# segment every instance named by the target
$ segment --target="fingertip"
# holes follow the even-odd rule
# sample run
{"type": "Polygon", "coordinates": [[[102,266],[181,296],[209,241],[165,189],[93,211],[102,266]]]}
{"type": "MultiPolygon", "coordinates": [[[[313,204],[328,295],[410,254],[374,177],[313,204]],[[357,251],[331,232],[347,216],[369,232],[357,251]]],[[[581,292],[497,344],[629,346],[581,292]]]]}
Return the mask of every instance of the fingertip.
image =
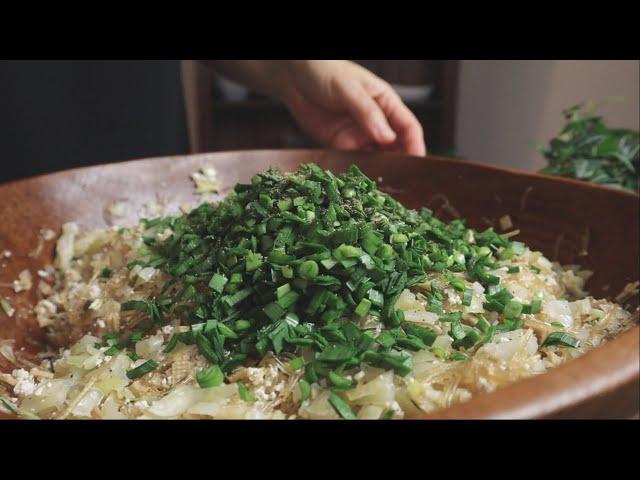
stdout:
{"type": "Polygon", "coordinates": [[[412,154],[417,156],[421,156],[423,157],[427,155],[427,153],[426,146],[424,142],[419,142],[414,149],[414,151],[412,154]]]}
{"type": "Polygon", "coordinates": [[[427,154],[426,149],[423,144],[423,146],[413,149],[413,150],[410,154],[414,156],[425,157],[427,154]]]}
{"type": "Polygon", "coordinates": [[[424,142],[419,140],[414,141],[405,142],[402,148],[403,152],[408,155],[422,157],[426,156],[427,152],[426,147],[424,142]]]}
{"type": "Polygon", "coordinates": [[[391,128],[386,120],[387,119],[377,118],[373,120],[373,126],[374,140],[380,143],[384,144],[388,144],[393,142],[397,139],[397,134],[391,128]]]}
{"type": "Polygon", "coordinates": [[[404,131],[404,135],[402,137],[403,142],[409,154],[412,155],[424,157],[427,153],[423,131],[420,125],[416,123],[404,131]]]}

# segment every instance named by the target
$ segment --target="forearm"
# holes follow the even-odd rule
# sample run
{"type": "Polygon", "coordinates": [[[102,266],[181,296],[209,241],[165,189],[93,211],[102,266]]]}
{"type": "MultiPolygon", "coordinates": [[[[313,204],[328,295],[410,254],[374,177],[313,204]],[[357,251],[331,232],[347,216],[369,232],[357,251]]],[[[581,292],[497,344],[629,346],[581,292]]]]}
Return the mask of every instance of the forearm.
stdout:
{"type": "Polygon", "coordinates": [[[287,86],[290,82],[291,74],[291,70],[298,61],[280,60],[210,60],[203,62],[222,76],[241,84],[256,92],[283,100],[287,86]]]}

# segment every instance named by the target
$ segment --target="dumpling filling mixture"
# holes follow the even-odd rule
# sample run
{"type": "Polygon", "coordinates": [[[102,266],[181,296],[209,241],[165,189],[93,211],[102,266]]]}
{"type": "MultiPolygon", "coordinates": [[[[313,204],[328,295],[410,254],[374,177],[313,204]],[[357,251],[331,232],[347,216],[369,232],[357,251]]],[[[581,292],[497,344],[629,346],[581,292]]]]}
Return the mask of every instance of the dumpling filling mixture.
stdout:
{"type": "Polygon", "coordinates": [[[76,224],[66,224],[57,245],[55,272],[41,280],[36,313],[40,326],[46,330],[52,350],[42,354],[42,364],[20,368],[8,342],[0,343],[0,353],[17,364],[12,373],[0,374],[0,407],[28,418],[160,419],[165,418],[387,419],[412,417],[452,405],[544,371],[578,356],[634,325],[639,318],[614,303],[589,297],[583,289],[590,272],[549,262],[543,255],[490,229],[480,233],[465,226],[464,221],[440,222],[428,208],[418,212],[405,208],[354,167],[338,177],[309,163],[292,174],[272,170],[256,175],[249,184],[239,184],[223,202],[202,204],[185,215],[144,220],[136,227],[93,231],[81,235],[76,224]]]}

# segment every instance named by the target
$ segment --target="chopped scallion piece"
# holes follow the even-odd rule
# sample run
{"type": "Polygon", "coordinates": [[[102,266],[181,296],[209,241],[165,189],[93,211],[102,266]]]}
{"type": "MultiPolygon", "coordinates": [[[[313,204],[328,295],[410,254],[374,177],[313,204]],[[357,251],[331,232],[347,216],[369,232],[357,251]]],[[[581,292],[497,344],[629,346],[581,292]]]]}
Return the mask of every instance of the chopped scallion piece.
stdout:
{"type": "Polygon", "coordinates": [[[394,414],[393,410],[389,409],[384,413],[380,419],[383,420],[389,420],[393,419],[394,414]]]}
{"type": "Polygon", "coordinates": [[[300,391],[301,397],[301,401],[305,401],[310,398],[311,394],[311,387],[307,381],[304,378],[299,380],[298,384],[300,391]]]}
{"type": "Polygon", "coordinates": [[[178,334],[174,334],[169,341],[163,351],[165,353],[170,353],[177,345],[179,338],[178,334]]]}
{"type": "Polygon", "coordinates": [[[7,400],[1,397],[0,398],[0,404],[1,402],[3,406],[12,413],[17,415],[18,413],[12,403],[11,403],[7,400]]]}
{"type": "Polygon", "coordinates": [[[240,382],[238,382],[238,392],[241,399],[242,400],[249,403],[252,403],[256,401],[256,398],[246,385],[240,382]]]}
{"type": "Polygon", "coordinates": [[[288,365],[291,370],[299,370],[303,368],[305,364],[304,358],[300,357],[295,358],[290,361],[289,361],[288,365]]]}
{"type": "Polygon", "coordinates": [[[333,371],[329,371],[329,379],[333,385],[339,388],[348,388],[352,386],[353,382],[349,379],[338,374],[333,371]]]}
{"type": "Polygon", "coordinates": [[[461,352],[455,351],[450,354],[448,359],[452,361],[464,361],[469,360],[470,357],[466,354],[461,352]]]}
{"type": "Polygon", "coordinates": [[[541,300],[535,300],[530,303],[529,313],[532,314],[536,314],[541,312],[541,304],[542,304],[541,300]]]}
{"type": "Polygon", "coordinates": [[[216,273],[212,276],[208,286],[219,293],[223,292],[224,288],[228,281],[227,277],[221,274],[216,273]]]}
{"type": "Polygon", "coordinates": [[[565,346],[573,348],[577,348],[580,344],[579,340],[574,338],[563,332],[553,332],[546,338],[542,345],[542,347],[546,346],[557,345],[565,346]]]}
{"type": "Polygon", "coordinates": [[[134,379],[139,378],[145,375],[151,371],[157,368],[159,364],[153,360],[148,360],[148,361],[137,367],[126,372],[127,377],[130,379],[134,379]]]}
{"type": "Polygon", "coordinates": [[[470,306],[473,298],[473,290],[467,288],[464,292],[462,300],[462,305],[466,306],[470,306]]]}
{"type": "Polygon", "coordinates": [[[224,381],[224,375],[221,369],[217,364],[212,366],[201,370],[196,374],[196,378],[201,388],[207,388],[220,386],[224,381]]]}
{"type": "Polygon", "coordinates": [[[121,350],[117,345],[113,345],[104,352],[104,355],[107,356],[112,356],[117,355],[120,351],[121,350]]]}
{"type": "Polygon", "coordinates": [[[242,320],[237,320],[234,325],[237,331],[241,331],[249,329],[251,327],[251,323],[250,321],[241,319],[242,320]]]}
{"type": "Polygon", "coordinates": [[[510,319],[515,319],[519,317],[523,309],[523,305],[519,302],[511,300],[505,305],[503,312],[505,318],[510,319]]]}
{"type": "Polygon", "coordinates": [[[370,300],[366,299],[362,299],[360,303],[358,305],[355,310],[356,315],[360,316],[364,316],[368,313],[370,309],[372,304],[370,300]]]}
{"type": "Polygon", "coordinates": [[[344,400],[334,393],[329,395],[329,401],[338,414],[344,419],[351,420],[357,419],[356,415],[352,411],[348,404],[344,400]]]}
{"type": "Polygon", "coordinates": [[[317,263],[313,260],[309,260],[302,263],[299,268],[298,273],[300,277],[307,280],[311,280],[315,278],[319,273],[319,268],[317,263]]]}
{"type": "Polygon", "coordinates": [[[481,331],[486,333],[491,325],[490,324],[484,316],[480,315],[477,322],[477,326],[481,331]]]}

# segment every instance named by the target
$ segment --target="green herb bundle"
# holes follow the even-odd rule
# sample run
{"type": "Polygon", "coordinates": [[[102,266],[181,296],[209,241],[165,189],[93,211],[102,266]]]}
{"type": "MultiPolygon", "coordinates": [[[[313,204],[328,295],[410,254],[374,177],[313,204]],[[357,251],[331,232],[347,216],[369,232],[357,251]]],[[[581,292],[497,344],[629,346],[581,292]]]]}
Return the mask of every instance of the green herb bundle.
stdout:
{"type": "Polygon", "coordinates": [[[639,132],[626,129],[612,129],[606,126],[601,117],[581,112],[583,105],[577,105],[562,112],[567,121],[557,137],[552,139],[548,146],[538,146],[539,152],[543,154],[549,163],[541,172],[552,175],[570,177],[632,191],[638,191],[640,187],[640,157],[639,132]]]}
{"type": "MultiPolygon", "coordinates": [[[[400,376],[411,372],[410,357],[405,351],[428,349],[437,337],[433,331],[404,320],[403,312],[394,307],[399,296],[408,287],[425,282],[426,272],[441,272],[463,296],[463,305],[470,305],[472,295],[461,278],[478,281],[489,289],[487,308],[505,314],[505,324],[498,329],[485,320],[476,327],[461,325],[462,312],[443,313],[442,294],[435,283],[431,283],[426,294],[430,310],[450,323],[455,348],[467,349],[490,340],[495,332],[521,327],[520,314],[539,311],[539,305],[522,305],[512,300],[512,295],[499,287],[499,278],[489,272],[497,267],[496,256],[523,253],[524,244],[510,241],[490,230],[480,233],[465,227],[464,221],[456,220],[447,224],[436,218],[430,210],[411,211],[383,192],[355,166],[337,177],[313,164],[305,164],[297,172],[284,174],[272,169],[254,176],[250,184],[239,184],[225,200],[217,204],[203,204],[186,215],[146,221],[148,227],[160,231],[171,227],[172,235],[159,243],[152,235],[144,239],[151,253],[144,265],[160,268],[172,277],[165,287],[166,297],[123,303],[122,310],[137,310],[148,314],[150,326],[161,326],[168,311],[182,318],[191,330],[174,335],[164,351],[169,352],[179,343],[196,344],[202,354],[225,374],[252,358],[260,358],[270,351],[277,353],[300,350],[310,353],[292,363],[296,369],[304,369],[308,384],[327,377],[336,391],[352,387],[352,381],[341,373],[364,363],[395,370],[400,376]],[[360,318],[376,316],[387,326],[378,337],[361,327],[360,318]]],[[[462,351],[450,359],[461,360],[468,358],[462,351]]],[[[218,382],[217,376],[212,380],[202,377],[205,383],[218,382]]]]}

